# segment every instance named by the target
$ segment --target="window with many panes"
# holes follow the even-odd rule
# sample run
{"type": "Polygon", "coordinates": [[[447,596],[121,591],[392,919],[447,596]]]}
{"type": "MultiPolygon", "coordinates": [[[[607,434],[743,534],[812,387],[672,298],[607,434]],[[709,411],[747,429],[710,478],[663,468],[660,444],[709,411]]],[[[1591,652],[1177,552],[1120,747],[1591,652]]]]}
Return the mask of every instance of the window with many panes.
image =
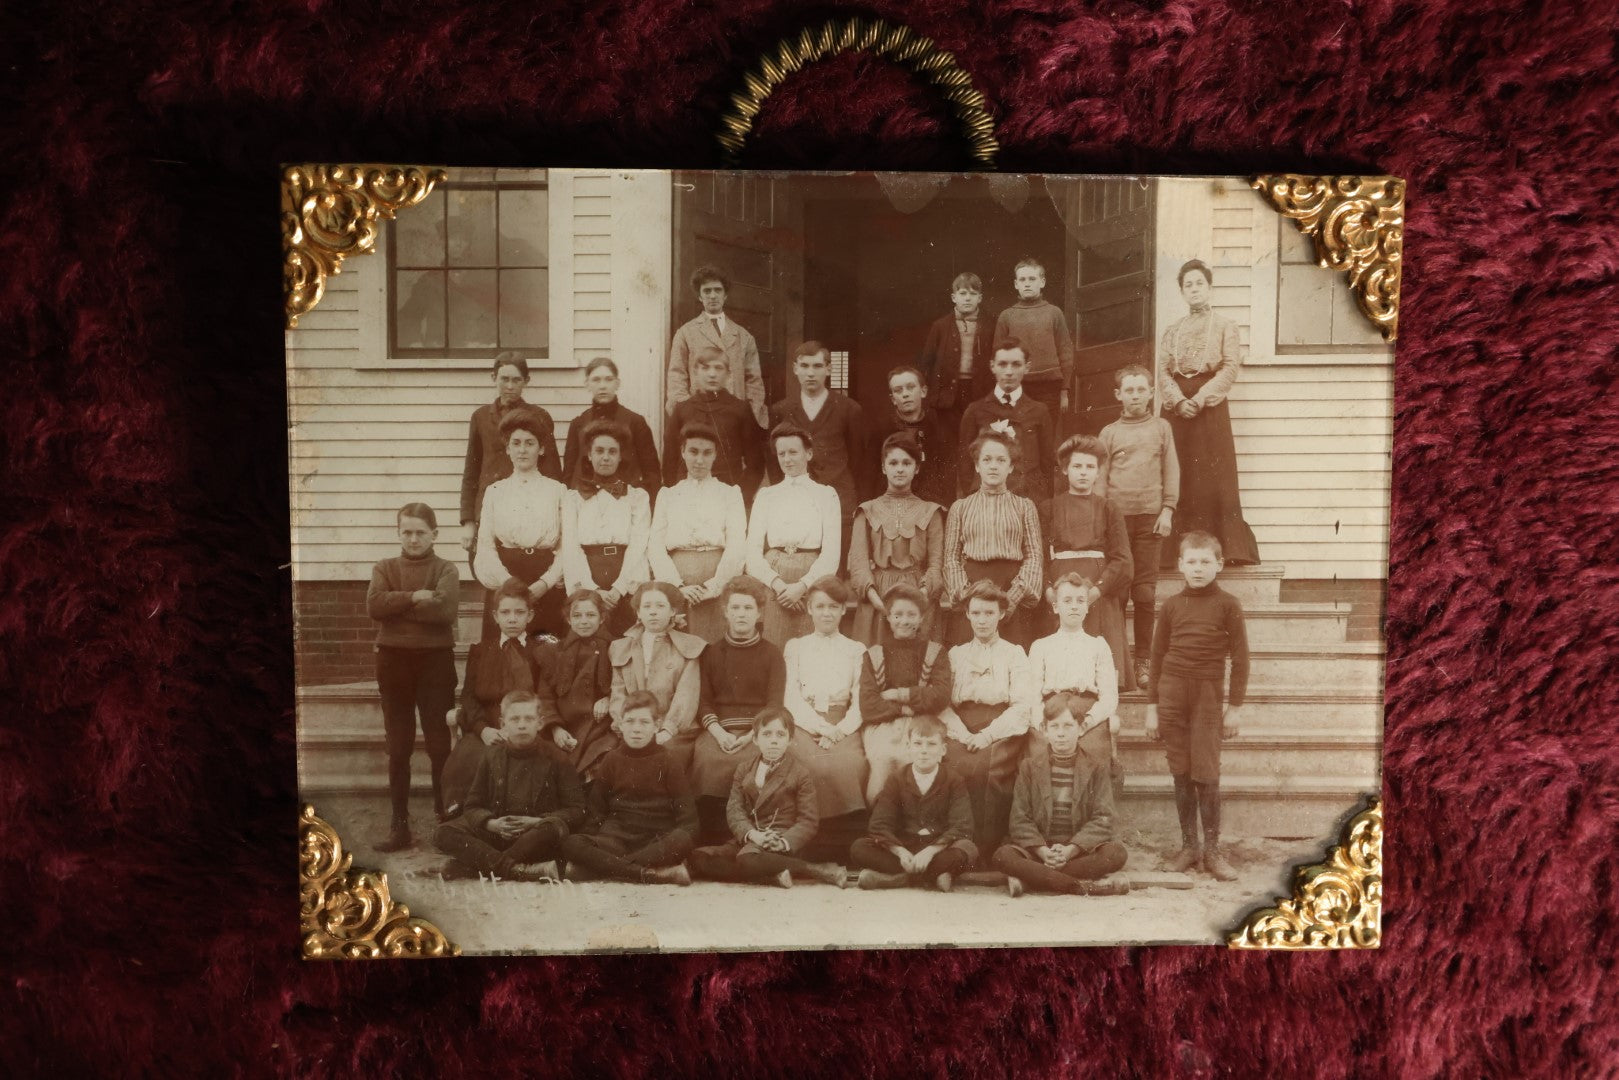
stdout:
{"type": "Polygon", "coordinates": [[[518,350],[533,358],[548,355],[549,252],[548,247],[548,194],[543,171],[526,170],[456,169],[423,203],[400,214],[390,225],[388,249],[390,291],[389,354],[396,357],[490,358],[502,350],[518,350]]]}
{"type": "Polygon", "coordinates": [[[1313,242],[1301,233],[1291,220],[1278,217],[1279,247],[1276,354],[1386,352],[1387,348],[1378,329],[1360,311],[1341,271],[1317,266],[1313,242]]]}

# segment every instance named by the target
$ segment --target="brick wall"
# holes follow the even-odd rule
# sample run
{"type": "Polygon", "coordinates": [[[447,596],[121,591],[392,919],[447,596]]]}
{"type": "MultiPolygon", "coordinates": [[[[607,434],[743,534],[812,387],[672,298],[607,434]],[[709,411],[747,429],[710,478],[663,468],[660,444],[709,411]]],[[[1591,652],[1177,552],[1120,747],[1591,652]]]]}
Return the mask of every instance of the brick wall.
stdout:
{"type": "MultiPolygon", "coordinates": [[[[376,623],[365,612],[365,598],[369,581],[308,581],[295,583],[293,589],[297,678],[300,687],[374,681],[376,623]]],[[[475,583],[461,582],[460,599],[465,602],[480,602],[484,590],[475,583]]]]}

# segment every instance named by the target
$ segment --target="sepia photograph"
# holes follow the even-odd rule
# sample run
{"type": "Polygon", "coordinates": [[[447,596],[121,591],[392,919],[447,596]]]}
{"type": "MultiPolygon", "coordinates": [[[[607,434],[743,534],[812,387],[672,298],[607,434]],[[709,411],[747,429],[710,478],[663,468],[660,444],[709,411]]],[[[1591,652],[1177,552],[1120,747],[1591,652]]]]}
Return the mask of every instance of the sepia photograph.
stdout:
{"type": "Polygon", "coordinates": [[[299,789],[355,859],[466,954],[1223,943],[1236,924],[1287,893],[1295,866],[1316,861],[1380,789],[1394,352],[1344,279],[1245,178],[453,168],[379,227],[373,252],[346,260],[286,333],[299,789]]]}

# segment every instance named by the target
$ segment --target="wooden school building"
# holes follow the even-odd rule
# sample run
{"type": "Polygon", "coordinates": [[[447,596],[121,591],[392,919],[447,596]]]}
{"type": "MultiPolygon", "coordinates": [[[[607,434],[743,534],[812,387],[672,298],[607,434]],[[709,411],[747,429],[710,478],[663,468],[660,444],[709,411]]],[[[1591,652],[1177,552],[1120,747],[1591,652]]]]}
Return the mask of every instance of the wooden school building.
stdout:
{"type": "MultiPolygon", "coordinates": [[[[1238,325],[1246,360],[1230,398],[1245,510],[1264,563],[1221,579],[1248,605],[1254,668],[1246,729],[1226,750],[1229,834],[1316,835],[1377,785],[1382,693],[1381,611],[1386,572],[1393,354],[1354,306],[1341,275],[1315,267],[1308,243],[1241,180],[983,176],[716,174],[639,171],[465,169],[383,229],[375,254],[348,259],[318,306],[287,333],[293,559],[303,787],[313,790],[383,790],[385,779],[364,592],[372,563],[397,551],[393,512],[406,501],[427,501],[440,515],[439,552],[463,565],[461,651],[476,634],[479,594],[459,550],[458,496],[470,413],[495,397],[488,371],[496,351],[521,349],[534,373],[526,398],[552,413],[559,441],[584,406],[583,364],[610,355],[623,372],[622,400],[662,431],[664,369],[671,332],[699,309],[687,279],[698,265],[716,264],[732,279],[726,312],[756,336],[771,400],[785,394],[792,348],[813,337],[832,350],[836,384],[876,412],[887,408],[886,371],[914,359],[932,321],[949,310],[953,276],[971,270],[985,282],[984,319],[1013,303],[1012,264],[1030,255],[1046,266],[1045,298],[1063,307],[1076,340],[1076,430],[1097,430],[1117,415],[1110,373],[1127,362],[1152,363],[1165,328],[1187,312],[1174,279],[1182,262],[1198,257],[1213,267],[1213,307],[1238,325]]],[[[1162,752],[1142,737],[1140,698],[1126,695],[1119,749],[1126,766],[1126,811],[1150,826],[1169,802],[1162,752]]]]}

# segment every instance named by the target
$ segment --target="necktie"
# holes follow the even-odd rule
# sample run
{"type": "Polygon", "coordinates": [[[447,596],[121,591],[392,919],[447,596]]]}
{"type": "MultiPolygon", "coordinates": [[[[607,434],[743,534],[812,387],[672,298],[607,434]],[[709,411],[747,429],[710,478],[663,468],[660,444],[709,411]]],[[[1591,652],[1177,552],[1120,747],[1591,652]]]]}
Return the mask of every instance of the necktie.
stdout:
{"type": "Polygon", "coordinates": [[[723,337],[723,329],[720,316],[712,316],[711,321],[713,325],[716,336],[723,337]]]}
{"type": "Polygon", "coordinates": [[[1011,396],[1004,392],[997,394],[1002,404],[1008,407],[1012,405],[1011,396]]]}
{"type": "Polygon", "coordinates": [[[533,690],[533,678],[531,669],[521,644],[516,638],[506,638],[501,649],[505,664],[507,691],[518,690],[533,690]]]}

